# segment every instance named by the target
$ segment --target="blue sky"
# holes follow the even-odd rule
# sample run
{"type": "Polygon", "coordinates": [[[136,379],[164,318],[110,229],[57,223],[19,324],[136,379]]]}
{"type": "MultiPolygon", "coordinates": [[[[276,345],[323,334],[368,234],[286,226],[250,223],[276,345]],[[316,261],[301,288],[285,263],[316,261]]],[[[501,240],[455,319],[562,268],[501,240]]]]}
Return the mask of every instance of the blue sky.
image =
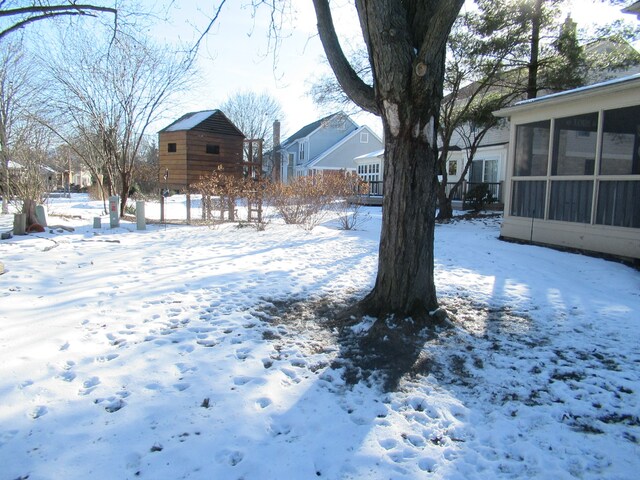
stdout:
{"type": "MultiPolygon", "coordinates": [[[[229,95],[238,90],[266,91],[281,102],[286,117],[281,119],[284,136],[293,133],[301,127],[322,117],[325,113],[318,110],[306,93],[313,78],[328,68],[323,63],[323,50],[316,31],[315,18],[311,1],[296,1],[288,23],[283,26],[283,37],[275,61],[268,47],[269,12],[262,7],[254,18],[252,8],[243,8],[239,1],[227,1],[216,24],[202,44],[198,61],[203,80],[202,85],[181,105],[182,111],[177,113],[219,107],[229,95]]],[[[184,5],[169,10],[170,21],[157,26],[154,31],[160,39],[174,40],[179,39],[188,43],[193,43],[213,12],[213,7],[202,2],[200,8],[190,2],[188,6],[184,5]]],[[[358,27],[357,20],[351,13],[351,2],[344,0],[335,3],[344,4],[341,8],[342,14],[337,17],[338,27],[347,36],[354,37],[358,27]]],[[[378,119],[371,115],[361,115],[355,121],[368,125],[376,131],[381,131],[378,119]]]]}
{"type": "MultiPolygon", "coordinates": [[[[203,43],[199,55],[199,65],[204,81],[179,107],[176,117],[190,111],[219,107],[229,95],[238,90],[266,91],[281,102],[285,115],[281,121],[284,137],[327,113],[318,110],[307,95],[311,80],[327,68],[323,62],[323,49],[317,36],[315,17],[311,0],[295,0],[291,13],[283,28],[284,37],[278,50],[278,57],[275,62],[268,46],[269,11],[265,8],[259,9],[254,17],[252,8],[243,6],[247,1],[227,0],[217,23],[203,43]]],[[[172,41],[179,40],[192,44],[213,14],[218,1],[174,2],[153,2],[154,8],[168,16],[168,22],[159,22],[153,31],[159,39],[172,41]],[[172,3],[170,9],[163,8],[172,3]]],[[[603,6],[601,2],[589,0],[573,0],[567,4],[572,16],[581,27],[603,18],[618,17],[633,21],[634,17],[620,13],[619,8],[603,6]]],[[[332,5],[337,12],[334,16],[340,34],[354,43],[360,35],[352,0],[333,0],[332,5]]],[[[373,115],[363,114],[354,119],[361,124],[366,124],[381,134],[380,121],[373,115]]]]}

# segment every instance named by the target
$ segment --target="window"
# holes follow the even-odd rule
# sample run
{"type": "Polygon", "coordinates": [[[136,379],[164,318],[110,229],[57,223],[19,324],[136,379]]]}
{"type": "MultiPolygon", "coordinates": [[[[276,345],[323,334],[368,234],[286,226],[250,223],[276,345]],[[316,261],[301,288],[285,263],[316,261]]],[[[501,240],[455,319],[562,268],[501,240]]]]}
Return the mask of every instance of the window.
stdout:
{"type": "Polygon", "coordinates": [[[519,181],[513,182],[513,188],[511,208],[511,215],[520,217],[539,218],[544,218],[545,199],[546,191],[546,181],[519,181]]]}
{"type": "MultiPolygon", "coordinates": [[[[632,228],[640,228],[640,128],[640,105],[603,111],[600,123],[598,113],[588,113],[517,126],[512,193],[510,212],[513,216],[541,218],[558,221],[632,228]],[[551,167],[548,173],[544,160],[548,147],[550,128],[552,121],[554,134],[551,149],[551,167]],[[546,180],[525,178],[533,176],[544,177],[546,180]],[[583,178],[563,179],[563,175],[583,178]],[[598,153],[598,137],[602,146],[598,153]],[[595,167],[598,162],[598,172],[595,167]]],[[[479,177],[480,171],[475,172],[473,164],[471,174],[479,177]]],[[[482,175],[485,181],[487,169],[485,165],[482,175]]]]}
{"type": "Polygon", "coordinates": [[[640,228],[640,185],[640,181],[603,181],[599,183],[597,208],[596,215],[596,224],[623,227],[636,228],[640,228]]]}
{"type": "Polygon", "coordinates": [[[636,106],[605,111],[604,114],[602,144],[602,156],[600,166],[600,174],[605,175],[617,175],[640,174],[640,105],[636,106]]]}
{"type": "Polygon", "coordinates": [[[593,175],[595,162],[598,114],[594,112],[586,114],[562,118],[555,120],[552,165],[552,175],[593,175]]]}
{"type": "Polygon", "coordinates": [[[497,177],[498,161],[493,159],[491,160],[474,160],[471,166],[470,183],[497,183],[498,179],[497,177]]]}
{"type": "Polygon", "coordinates": [[[448,175],[455,176],[457,175],[458,167],[458,162],[456,161],[449,161],[448,164],[448,175]]]}
{"type": "Polygon", "coordinates": [[[547,174],[550,131],[550,120],[516,126],[516,135],[514,176],[543,176],[547,174]]]}
{"type": "Polygon", "coordinates": [[[591,223],[591,209],[593,194],[593,181],[586,180],[584,181],[551,181],[551,195],[549,209],[549,219],[570,222],[587,223],[591,223]]]}
{"type": "Polygon", "coordinates": [[[207,144],[206,147],[206,153],[209,154],[219,154],[220,152],[220,150],[219,145],[207,144]]]}
{"type": "Polygon", "coordinates": [[[304,143],[300,143],[299,154],[299,158],[301,161],[305,159],[305,148],[304,143]]]}
{"type": "Polygon", "coordinates": [[[369,143],[369,134],[366,132],[361,132],[360,135],[360,143],[369,143]]]}
{"type": "Polygon", "coordinates": [[[177,147],[176,143],[168,143],[168,147],[167,150],[169,153],[173,153],[177,152],[177,147]]]}

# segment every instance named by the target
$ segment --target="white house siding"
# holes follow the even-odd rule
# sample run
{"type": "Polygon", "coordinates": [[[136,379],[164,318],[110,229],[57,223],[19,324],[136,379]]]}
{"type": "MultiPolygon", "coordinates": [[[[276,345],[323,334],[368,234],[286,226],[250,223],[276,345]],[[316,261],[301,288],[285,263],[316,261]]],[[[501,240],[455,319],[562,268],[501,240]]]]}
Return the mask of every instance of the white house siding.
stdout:
{"type": "Polygon", "coordinates": [[[640,113],[640,74],[625,78],[521,103],[496,113],[511,118],[511,136],[505,193],[505,210],[501,233],[503,237],[590,251],[638,260],[640,256],[640,113]]]}
{"type": "Polygon", "coordinates": [[[357,173],[363,181],[369,183],[369,194],[382,196],[383,192],[384,164],[384,149],[380,149],[354,158],[357,173]]]}

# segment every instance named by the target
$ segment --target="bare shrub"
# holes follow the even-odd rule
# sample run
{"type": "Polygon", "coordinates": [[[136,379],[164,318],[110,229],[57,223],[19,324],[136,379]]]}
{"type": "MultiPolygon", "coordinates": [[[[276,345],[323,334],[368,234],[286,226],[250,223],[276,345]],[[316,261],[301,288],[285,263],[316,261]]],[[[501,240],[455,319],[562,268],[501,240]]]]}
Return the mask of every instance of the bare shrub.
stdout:
{"type": "Polygon", "coordinates": [[[276,183],[270,184],[267,190],[267,200],[273,206],[287,224],[301,225],[305,230],[311,230],[323,220],[328,212],[328,205],[334,200],[326,188],[326,184],[322,176],[311,177],[307,176],[292,179],[289,183],[276,183]]]}
{"type": "Polygon", "coordinates": [[[360,176],[353,172],[340,171],[338,172],[333,172],[324,175],[325,188],[333,198],[331,205],[331,209],[335,211],[338,215],[337,219],[339,227],[344,230],[350,230],[358,228],[363,223],[369,219],[368,215],[362,213],[362,205],[359,197],[368,193],[368,183],[363,180],[360,176]]]}
{"type": "Polygon", "coordinates": [[[256,210],[257,214],[256,220],[259,229],[264,229],[264,223],[262,219],[262,203],[264,190],[263,181],[255,178],[248,178],[236,173],[225,172],[224,167],[220,166],[211,174],[202,178],[192,186],[192,190],[202,194],[202,219],[207,222],[225,222],[225,217],[232,222],[237,220],[236,202],[240,199],[245,199],[250,212],[248,221],[252,221],[251,212],[256,210]],[[218,212],[217,219],[214,214],[218,212]]]}
{"type": "Polygon", "coordinates": [[[367,185],[354,173],[342,171],[328,172],[314,176],[298,177],[285,184],[276,182],[268,187],[267,196],[269,202],[281,216],[286,223],[299,225],[308,230],[312,229],[325,219],[330,212],[338,212],[339,216],[338,220],[341,228],[350,230],[360,224],[363,219],[359,214],[360,206],[357,201],[357,196],[366,192],[367,185]]]}

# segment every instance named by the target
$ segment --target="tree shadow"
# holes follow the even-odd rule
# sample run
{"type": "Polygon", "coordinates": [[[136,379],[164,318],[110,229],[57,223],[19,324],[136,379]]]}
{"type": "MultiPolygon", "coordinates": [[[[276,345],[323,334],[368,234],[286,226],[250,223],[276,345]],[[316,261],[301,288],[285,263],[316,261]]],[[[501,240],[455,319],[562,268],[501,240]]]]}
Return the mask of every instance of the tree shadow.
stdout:
{"type": "Polygon", "coordinates": [[[397,391],[403,378],[420,374],[425,375],[429,373],[434,365],[432,361],[424,352],[424,345],[437,337],[440,328],[431,322],[391,316],[384,318],[376,318],[364,315],[352,306],[358,303],[359,295],[354,294],[345,299],[323,298],[314,300],[304,299],[292,299],[280,301],[266,300],[274,306],[269,313],[276,323],[280,322],[298,328],[302,331],[321,330],[338,346],[338,352],[330,366],[334,371],[339,371],[346,384],[350,386],[363,382],[370,386],[378,386],[384,393],[397,391]]]}

